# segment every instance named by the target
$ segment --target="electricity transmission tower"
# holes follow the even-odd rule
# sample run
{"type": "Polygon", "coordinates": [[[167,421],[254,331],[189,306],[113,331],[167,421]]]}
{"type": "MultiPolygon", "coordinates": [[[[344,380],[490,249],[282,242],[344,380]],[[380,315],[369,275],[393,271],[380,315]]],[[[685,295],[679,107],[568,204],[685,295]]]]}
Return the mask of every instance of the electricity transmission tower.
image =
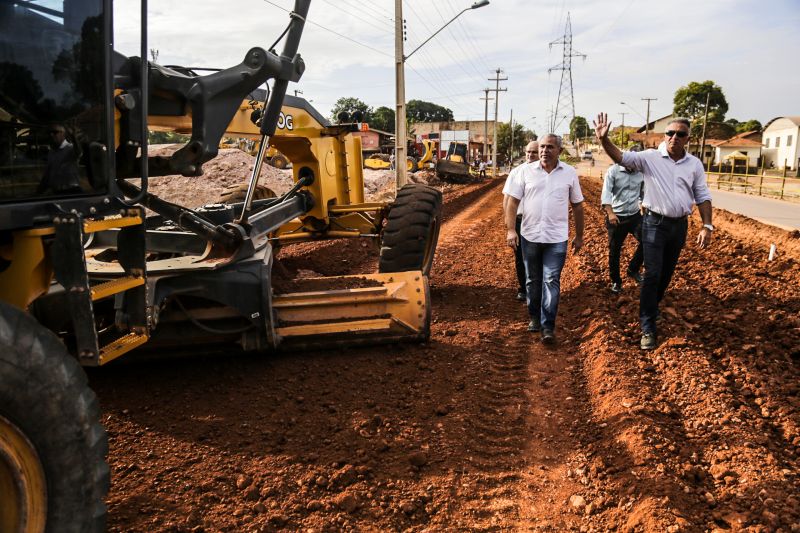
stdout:
{"type": "Polygon", "coordinates": [[[554,133],[563,119],[557,119],[561,116],[569,116],[571,120],[575,118],[575,109],[572,78],[572,58],[577,57],[586,58],[586,55],[573,50],[572,45],[572,35],[570,14],[568,11],[564,35],[558,40],[549,43],[550,49],[555,44],[559,44],[563,45],[563,52],[562,63],[548,69],[548,74],[554,70],[562,70],[560,85],[554,113],[553,112],[550,127],[550,132],[554,133]]]}

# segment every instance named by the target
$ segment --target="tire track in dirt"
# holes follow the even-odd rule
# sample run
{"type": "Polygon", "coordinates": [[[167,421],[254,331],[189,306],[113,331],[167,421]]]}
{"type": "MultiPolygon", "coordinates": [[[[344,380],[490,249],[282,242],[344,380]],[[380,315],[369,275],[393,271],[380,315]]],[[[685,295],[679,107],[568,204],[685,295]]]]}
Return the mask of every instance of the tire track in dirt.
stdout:
{"type": "MultiPolygon", "coordinates": [[[[545,349],[537,336],[527,332],[527,310],[513,299],[515,283],[512,252],[504,245],[505,230],[502,218],[502,183],[497,183],[479,200],[450,219],[440,235],[440,254],[434,269],[438,300],[436,317],[458,312],[460,299],[466,298],[481,311],[483,326],[477,326],[482,342],[478,359],[468,371],[475,385],[465,392],[465,401],[479,404],[467,421],[470,452],[456,485],[462,489],[456,492],[448,513],[459,518],[453,525],[474,530],[524,530],[536,527],[561,527],[571,522],[560,519],[561,510],[552,513],[555,503],[562,504],[579,485],[566,478],[567,463],[576,453],[572,430],[578,426],[582,393],[574,379],[576,356],[571,353],[572,341],[566,327],[560,332],[561,340],[556,349],[545,349]],[[479,292],[493,287],[493,299],[482,298],[479,292]],[[470,265],[481,265],[478,272],[470,265]]],[[[559,324],[569,324],[570,316],[562,315],[559,324]]],[[[567,300],[561,310],[572,308],[567,300]]],[[[565,276],[567,290],[570,282],[565,276]]]]}

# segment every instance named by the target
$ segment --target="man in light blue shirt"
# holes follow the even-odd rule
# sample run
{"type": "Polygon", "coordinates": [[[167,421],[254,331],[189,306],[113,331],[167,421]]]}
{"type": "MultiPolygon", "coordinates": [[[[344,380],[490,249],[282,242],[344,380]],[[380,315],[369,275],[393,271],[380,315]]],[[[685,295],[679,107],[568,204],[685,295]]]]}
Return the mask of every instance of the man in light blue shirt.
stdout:
{"type": "Polygon", "coordinates": [[[642,235],[645,269],[645,273],[640,296],[640,320],[642,331],[641,348],[648,351],[657,347],[656,320],[660,303],[670,282],[686,239],[688,224],[687,217],[697,205],[703,224],[696,240],[700,248],[706,248],[711,242],[713,229],[711,197],[702,163],[686,151],[689,140],[690,122],[684,118],[676,118],[669,123],[665,132],[664,141],[658,150],[648,150],[637,153],[620,151],[608,138],[609,122],[606,114],[601,112],[595,122],[596,136],[611,159],[617,163],[641,171],[644,175],[645,191],[643,202],[644,212],[642,235]]]}
{"type": "Polygon", "coordinates": [[[606,224],[609,240],[609,256],[608,260],[611,283],[610,290],[615,294],[622,291],[622,279],[620,275],[620,253],[627,235],[631,235],[637,240],[637,247],[627,267],[627,275],[641,284],[642,278],[639,271],[643,263],[643,253],[641,243],[641,226],[642,216],[640,210],[644,178],[641,172],[614,164],[606,172],[601,195],[601,203],[606,215],[606,224]]]}

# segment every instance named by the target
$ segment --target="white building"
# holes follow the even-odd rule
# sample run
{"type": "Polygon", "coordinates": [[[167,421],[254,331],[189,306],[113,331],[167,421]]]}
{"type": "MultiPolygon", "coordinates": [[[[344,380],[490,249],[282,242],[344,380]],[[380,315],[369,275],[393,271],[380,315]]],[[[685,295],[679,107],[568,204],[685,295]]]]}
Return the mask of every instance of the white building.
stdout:
{"type": "Polygon", "coordinates": [[[723,163],[729,164],[734,157],[746,160],[749,167],[757,166],[762,152],[762,143],[749,138],[755,132],[745,132],[726,140],[712,140],[708,142],[714,148],[714,164],[718,165],[723,163]]]}
{"type": "Polygon", "coordinates": [[[796,170],[800,161],[800,150],[798,150],[798,142],[800,135],[800,116],[777,117],[766,124],[763,133],[763,148],[762,152],[765,159],[765,166],[781,169],[785,166],[789,169],[796,170]]]}

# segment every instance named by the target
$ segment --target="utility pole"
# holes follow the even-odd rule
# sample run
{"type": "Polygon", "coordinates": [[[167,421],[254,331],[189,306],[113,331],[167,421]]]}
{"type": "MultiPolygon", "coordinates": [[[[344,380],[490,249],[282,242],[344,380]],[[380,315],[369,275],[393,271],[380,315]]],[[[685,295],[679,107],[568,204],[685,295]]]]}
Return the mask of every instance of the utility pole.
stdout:
{"type": "Polygon", "coordinates": [[[703,127],[702,132],[702,137],[700,153],[700,159],[702,163],[704,159],[704,151],[706,135],[706,127],[708,115],[708,111],[710,99],[710,91],[707,95],[705,106],[704,115],[703,127]]]}
{"type": "Polygon", "coordinates": [[[649,131],[650,101],[657,101],[657,98],[642,98],[640,99],[647,102],[646,121],[645,140],[643,148],[646,149],[647,136],[649,131]]]}
{"type": "Polygon", "coordinates": [[[483,149],[482,153],[483,161],[487,161],[488,131],[488,101],[494,99],[487,96],[492,89],[488,89],[484,89],[485,95],[481,100],[485,100],[484,130],[484,136],[483,149]]]}
{"type": "Polygon", "coordinates": [[[494,127],[493,137],[492,154],[493,170],[492,177],[496,179],[497,173],[497,125],[499,101],[499,92],[503,92],[507,91],[507,88],[500,89],[498,82],[508,80],[508,77],[501,77],[502,69],[500,68],[495,69],[496,77],[488,79],[488,81],[496,81],[496,88],[491,90],[495,92],[495,104],[494,127]]]}
{"type": "Polygon", "coordinates": [[[622,149],[626,148],[625,147],[625,127],[624,118],[627,113],[625,112],[621,112],[620,115],[622,116],[621,125],[622,133],[621,131],[622,139],[622,149]]]}
{"type": "Polygon", "coordinates": [[[513,115],[513,107],[510,111],[510,121],[509,121],[511,133],[510,153],[510,157],[509,170],[512,162],[513,164],[514,146],[514,138],[513,115]]]}
{"type": "Polygon", "coordinates": [[[395,0],[395,54],[396,106],[395,151],[396,189],[402,188],[407,183],[406,164],[406,114],[404,68],[405,57],[404,52],[404,22],[402,10],[402,0],[395,0]]]}

